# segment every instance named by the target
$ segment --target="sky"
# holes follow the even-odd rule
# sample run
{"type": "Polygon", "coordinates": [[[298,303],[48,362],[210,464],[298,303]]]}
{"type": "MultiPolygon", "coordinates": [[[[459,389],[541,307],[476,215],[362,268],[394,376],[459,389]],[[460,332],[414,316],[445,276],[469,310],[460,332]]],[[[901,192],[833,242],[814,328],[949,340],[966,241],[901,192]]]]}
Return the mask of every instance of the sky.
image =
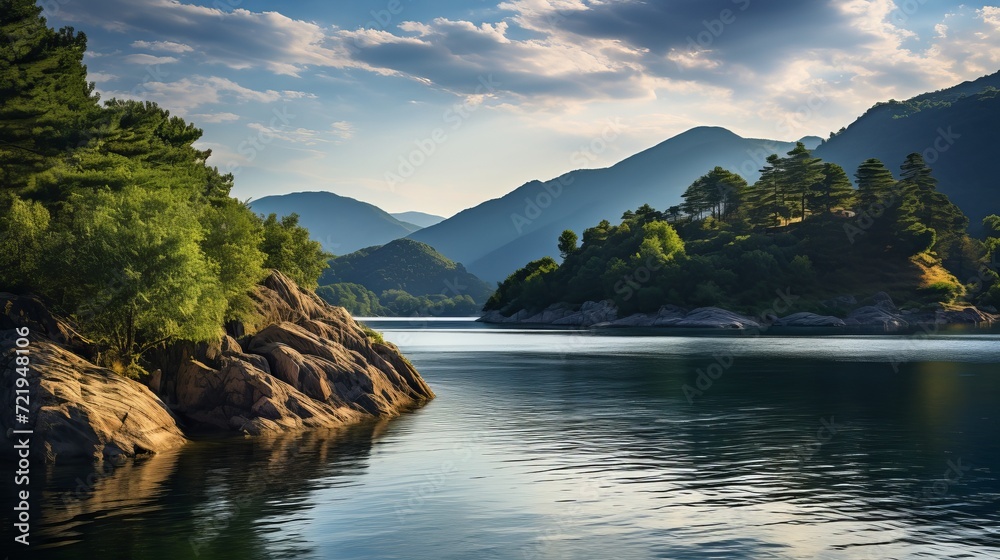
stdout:
{"type": "Polygon", "coordinates": [[[1000,70],[1000,8],[985,4],[922,0],[355,0],[350,2],[250,0],[41,0],[51,26],[69,25],[88,34],[87,70],[101,97],[151,100],[205,130],[198,147],[213,150],[209,163],[235,175],[234,196],[244,199],[291,192],[324,190],[369,202],[391,212],[414,210],[445,216],[505,194],[528,181],[550,179],[573,169],[606,167],[697,125],[723,126],[742,136],[791,141],[807,135],[824,136],[849,124],[874,103],[940,89],[1000,70]]]}

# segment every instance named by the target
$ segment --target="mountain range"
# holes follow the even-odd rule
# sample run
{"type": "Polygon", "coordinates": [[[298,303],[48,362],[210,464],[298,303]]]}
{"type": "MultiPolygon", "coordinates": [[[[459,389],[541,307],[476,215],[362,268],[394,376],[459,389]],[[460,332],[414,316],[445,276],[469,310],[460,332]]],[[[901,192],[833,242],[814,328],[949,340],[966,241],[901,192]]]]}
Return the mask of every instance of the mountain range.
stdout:
{"type": "Polygon", "coordinates": [[[279,217],[296,212],[300,218],[300,224],[308,229],[313,239],[320,242],[326,251],[335,255],[344,255],[372,245],[381,245],[406,236],[420,229],[418,225],[398,219],[372,204],[327,192],[300,192],[266,197],[250,202],[251,209],[260,214],[276,213],[279,217]]]}
{"type": "Polygon", "coordinates": [[[743,138],[723,128],[698,126],[608,168],[576,170],[546,182],[532,181],[504,196],[463,211],[439,224],[415,232],[409,237],[427,243],[451,259],[465,263],[469,271],[486,280],[499,281],[528,261],[556,253],[556,239],[565,228],[579,232],[603,219],[616,220],[626,211],[646,203],[661,209],[680,203],[681,195],[688,185],[715,166],[721,166],[740,173],[750,181],[756,180],[767,156],[773,153],[788,152],[795,143],[743,138]]]}
{"type": "Polygon", "coordinates": [[[393,217],[405,223],[411,224],[421,228],[429,227],[445,220],[446,218],[441,216],[415,211],[407,211],[409,212],[393,213],[391,214],[393,217]]]}
{"type": "MultiPolygon", "coordinates": [[[[607,168],[574,170],[548,181],[530,181],[498,199],[489,200],[443,220],[414,213],[390,215],[369,204],[327,193],[303,193],[260,199],[251,206],[258,211],[299,213],[302,222],[329,251],[341,255],[364,247],[381,244],[404,236],[431,246],[447,258],[464,264],[469,272],[487,281],[498,281],[533,259],[557,254],[557,238],[564,229],[582,230],[604,219],[615,222],[623,212],[647,203],[662,210],[681,202],[681,194],[696,179],[717,165],[737,173],[753,183],[769,154],[783,154],[794,147],[794,142],[744,138],[722,127],[696,127],[607,168]]],[[[980,79],[906,100],[878,103],[858,119],[825,141],[813,135],[800,140],[821,159],[839,164],[852,176],[862,160],[880,158],[890,170],[898,170],[907,153],[921,152],[939,180],[938,190],[948,195],[970,217],[974,234],[984,216],[1000,211],[1000,192],[991,167],[995,151],[994,131],[1000,129],[1000,72],[980,79]]]]}

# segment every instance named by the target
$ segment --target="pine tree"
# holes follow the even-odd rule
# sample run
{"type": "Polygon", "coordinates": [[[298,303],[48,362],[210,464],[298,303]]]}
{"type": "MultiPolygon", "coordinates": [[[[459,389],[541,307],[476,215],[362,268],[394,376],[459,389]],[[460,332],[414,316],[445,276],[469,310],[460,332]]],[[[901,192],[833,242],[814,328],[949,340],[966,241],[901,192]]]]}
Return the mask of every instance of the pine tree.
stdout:
{"type": "Polygon", "coordinates": [[[902,172],[900,185],[908,206],[916,221],[935,231],[936,237],[933,250],[954,269],[960,269],[964,267],[966,229],[970,223],[964,214],[947,196],[937,190],[937,180],[933,177],[932,170],[919,153],[911,153],[907,157],[901,167],[902,172]]]}
{"type": "Polygon", "coordinates": [[[860,165],[855,175],[858,186],[857,199],[859,213],[868,212],[881,206],[897,203],[895,190],[896,182],[891,173],[879,159],[868,159],[860,165]]]}
{"type": "Polygon", "coordinates": [[[809,207],[808,201],[823,178],[822,164],[820,159],[811,157],[811,152],[800,141],[793,150],[788,152],[787,157],[781,160],[779,180],[784,186],[784,190],[789,196],[797,199],[801,218],[805,219],[807,210],[815,210],[809,207]]]}
{"type": "Polygon", "coordinates": [[[782,218],[791,218],[792,208],[787,202],[787,194],[785,190],[785,185],[781,178],[783,172],[782,159],[774,153],[767,157],[767,164],[761,171],[761,175],[757,182],[748,190],[745,197],[747,204],[748,215],[752,224],[764,227],[777,227],[781,225],[782,218]]]}
{"type": "Polygon", "coordinates": [[[86,81],[86,68],[82,63],[87,37],[69,27],[56,31],[49,28],[34,0],[0,0],[0,119],[0,180],[8,187],[23,191],[28,185],[31,174],[48,168],[55,162],[55,158],[87,141],[92,120],[98,110],[97,97],[93,92],[93,84],[86,81]]]}
{"type": "Polygon", "coordinates": [[[810,196],[809,205],[816,211],[822,209],[829,213],[835,208],[847,208],[851,206],[855,195],[854,189],[849,178],[843,168],[833,163],[824,163],[822,169],[822,178],[813,188],[810,196]]]}

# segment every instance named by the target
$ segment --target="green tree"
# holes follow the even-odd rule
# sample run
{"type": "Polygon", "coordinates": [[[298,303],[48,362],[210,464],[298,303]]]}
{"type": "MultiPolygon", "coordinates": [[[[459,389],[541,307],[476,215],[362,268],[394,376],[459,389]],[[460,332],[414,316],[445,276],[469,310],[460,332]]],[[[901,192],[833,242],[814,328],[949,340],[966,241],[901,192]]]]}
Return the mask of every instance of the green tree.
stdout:
{"type": "Polygon", "coordinates": [[[788,201],[790,197],[786,190],[786,183],[782,178],[782,160],[778,155],[774,154],[767,157],[767,163],[760,171],[762,176],[747,193],[748,213],[750,220],[753,225],[764,227],[777,227],[781,225],[781,220],[790,218],[792,214],[792,208],[788,201]]]}
{"type": "Polygon", "coordinates": [[[82,63],[87,37],[69,27],[56,31],[49,28],[34,0],[0,0],[0,36],[7,40],[0,40],[0,183],[21,192],[29,186],[31,175],[52,166],[56,157],[86,141],[97,107],[97,96],[93,94],[93,84],[86,81],[86,68],[82,63]]]}
{"type": "Polygon", "coordinates": [[[240,201],[230,198],[221,198],[215,204],[206,205],[200,220],[205,232],[201,244],[202,250],[208,260],[217,271],[227,304],[226,320],[247,320],[253,309],[253,303],[249,296],[252,289],[265,275],[264,264],[267,256],[261,249],[264,239],[264,227],[259,217],[240,201]]]}
{"type": "Polygon", "coordinates": [[[683,206],[688,214],[695,215],[700,218],[708,210],[713,218],[724,221],[736,211],[740,203],[743,193],[747,187],[746,181],[741,177],[721,167],[717,166],[708,173],[694,181],[687,189],[682,196],[685,201],[683,206]]]}
{"type": "Polygon", "coordinates": [[[328,260],[333,256],[324,252],[320,243],[310,239],[308,230],[300,226],[298,215],[293,213],[278,219],[276,214],[271,214],[263,221],[264,233],[264,240],[261,247],[266,256],[264,267],[279,270],[295,280],[299,285],[309,289],[318,287],[318,280],[324,270],[329,267],[328,260]]]}
{"type": "Polygon", "coordinates": [[[834,163],[824,163],[822,169],[822,179],[811,189],[809,204],[815,211],[822,209],[829,213],[835,208],[848,208],[852,207],[855,192],[850,180],[843,168],[834,163]]]}
{"type": "Polygon", "coordinates": [[[784,190],[790,197],[797,198],[801,219],[805,219],[807,211],[814,209],[809,208],[809,202],[823,179],[823,167],[820,159],[812,157],[810,152],[803,143],[798,142],[795,148],[788,152],[786,157],[780,160],[778,180],[783,183],[784,190]]]}
{"type": "Polygon", "coordinates": [[[535,293],[538,289],[538,284],[542,283],[545,276],[554,272],[559,269],[559,264],[549,256],[530,262],[507,277],[503,282],[499,283],[497,289],[484,306],[484,311],[501,310],[512,303],[516,302],[524,308],[538,304],[531,298],[540,295],[535,293]],[[533,288],[528,287],[530,282],[536,284],[533,288]]]}
{"type": "Polygon", "coordinates": [[[354,316],[378,316],[385,315],[388,311],[381,304],[377,295],[363,286],[352,283],[337,283],[317,288],[316,293],[329,304],[344,307],[354,316]]]}
{"type": "Polygon", "coordinates": [[[933,176],[932,171],[919,153],[913,153],[908,155],[901,167],[900,191],[905,198],[907,209],[912,215],[914,220],[935,232],[935,242],[933,248],[943,260],[953,261],[951,268],[962,269],[966,263],[963,256],[968,252],[964,249],[968,243],[966,231],[970,222],[964,214],[946,195],[937,190],[937,181],[933,176]]]}
{"type": "Polygon", "coordinates": [[[578,249],[578,237],[572,230],[568,229],[563,231],[558,240],[558,249],[562,257],[565,258],[570,254],[578,249]]]}
{"type": "Polygon", "coordinates": [[[0,290],[38,290],[43,287],[39,284],[38,274],[41,258],[45,250],[45,241],[49,226],[50,218],[48,211],[38,202],[22,200],[12,193],[0,194],[0,290]]]}
{"type": "Polygon", "coordinates": [[[864,161],[859,167],[855,175],[858,186],[857,199],[859,213],[870,212],[874,209],[885,206],[900,203],[896,198],[896,181],[890,172],[880,160],[872,158],[864,161]]]}
{"type": "Polygon", "coordinates": [[[209,340],[220,335],[226,304],[225,292],[219,282],[217,266],[202,253],[203,228],[197,219],[199,212],[184,198],[165,190],[147,190],[137,187],[128,187],[118,192],[102,190],[72,196],[57,232],[58,250],[52,252],[52,263],[60,272],[51,278],[62,305],[73,313],[85,331],[107,345],[126,366],[131,366],[147,350],[170,339],[209,340]]]}

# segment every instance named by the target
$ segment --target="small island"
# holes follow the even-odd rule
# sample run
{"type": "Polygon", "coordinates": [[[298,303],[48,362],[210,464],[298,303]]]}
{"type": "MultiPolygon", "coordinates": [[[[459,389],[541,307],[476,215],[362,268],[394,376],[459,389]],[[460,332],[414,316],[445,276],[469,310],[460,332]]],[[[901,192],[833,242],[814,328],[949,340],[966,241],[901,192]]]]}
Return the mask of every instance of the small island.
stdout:
{"type": "Polygon", "coordinates": [[[651,327],[735,329],[759,331],[773,327],[816,327],[867,332],[927,331],[943,324],[988,325],[996,323],[1000,289],[993,266],[1000,251],[1000,217],[992,215],[983,220],[983,240],[968,235],[969,218],[939,190],[933,172],[919,153],[910,154],[902,164],[899,181],[877,158],[865,161],[856,172],[857,190],[842,167],[816,159],[801,142],[785,156],[772,155],[753,186],[736,174],[717,166],[686,189],[683,204],[659,211],[648,205],[624,213],[618,226],[605,221],[583,231],[582,246],[574,231],[565,230],[557,240],[563,263],[549,257],[530,262],[503,281],[485,306],[484,322],[583,327],[651,327]]]}

